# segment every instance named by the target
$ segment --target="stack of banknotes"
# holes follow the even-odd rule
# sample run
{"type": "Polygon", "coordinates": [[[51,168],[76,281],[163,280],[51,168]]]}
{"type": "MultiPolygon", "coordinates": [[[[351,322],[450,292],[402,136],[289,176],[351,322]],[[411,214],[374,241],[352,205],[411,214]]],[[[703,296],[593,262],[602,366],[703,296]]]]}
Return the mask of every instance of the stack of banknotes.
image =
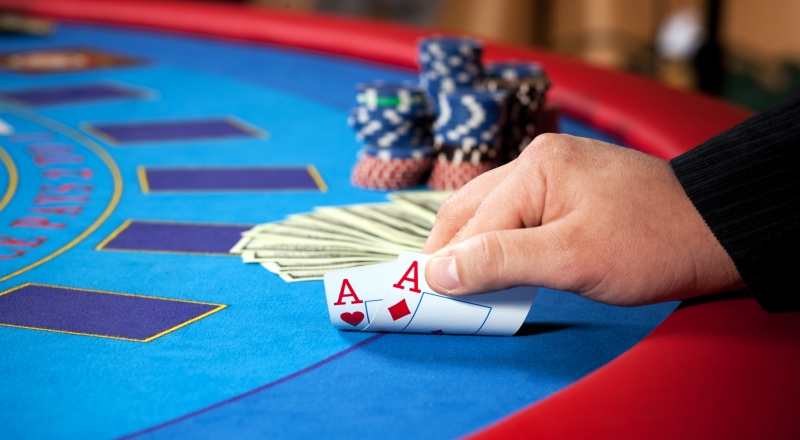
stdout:
{"type": "Polygon", "coordinates": [[[315,208],[313,212],[293,215],[282,221],[258,225],[246,232],[230,252],[234,254],[240,254],[245,263],[257,263],[289,282],[320,280],[327,271],[347,268],[395,260],[400,253],[407,250],[421,252],[441,204],[452,192],[448,191],[408,191],[388,194],[388,203],[378,203],[315,208]]]}

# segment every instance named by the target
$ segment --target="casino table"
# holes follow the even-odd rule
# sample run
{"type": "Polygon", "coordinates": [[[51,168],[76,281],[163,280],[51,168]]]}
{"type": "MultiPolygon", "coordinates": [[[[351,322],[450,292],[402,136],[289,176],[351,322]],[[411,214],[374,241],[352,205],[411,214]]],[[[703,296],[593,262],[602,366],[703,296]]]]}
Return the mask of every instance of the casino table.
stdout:
{"type": "MultiPolygon", "coordinates": [[[[322,206],[386,201],[386,192],[353,188],[348,179],[359,146],[345,122],[357,82],[416,80],[416,40],[435,31],[345,19],[221,5],[138,1],[0,0],[0,8],[58,19],[57,31],[49,37],[0,35],[0,352],[0,438],[516,438],[796,438],[800,433],[797,372],[800,367],[800,323],[796,314],[766,314],[744,293],[723,294],[690,301],[626,308],[597,304],[570,293],[541,289],[520,331],[512,338],[341,332],[330,326],[321,281],[291,283],[226,253],[244,229],[322,206]]],[[[485,59],[540,60],[554,83],[547,98],[562,106],[561,132],[603,140],[669,159],[746,118],[750,113],[704,96],[668,89],[642,77],[599,69],[541,51],[486,42],[485,59]]]]}

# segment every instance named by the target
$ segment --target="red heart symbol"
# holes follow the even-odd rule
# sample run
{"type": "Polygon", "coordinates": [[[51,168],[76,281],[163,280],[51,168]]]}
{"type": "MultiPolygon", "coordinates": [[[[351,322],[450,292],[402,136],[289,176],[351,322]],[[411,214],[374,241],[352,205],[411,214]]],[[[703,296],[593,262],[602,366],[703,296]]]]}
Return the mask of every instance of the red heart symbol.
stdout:
{"type": "Polygon", "coordinates": [[[364,314],[361,312],[355,312],[353,313],[342,313],[340,316],[343,321],[353,326],[357,326],[364,318],[364,314]]]}

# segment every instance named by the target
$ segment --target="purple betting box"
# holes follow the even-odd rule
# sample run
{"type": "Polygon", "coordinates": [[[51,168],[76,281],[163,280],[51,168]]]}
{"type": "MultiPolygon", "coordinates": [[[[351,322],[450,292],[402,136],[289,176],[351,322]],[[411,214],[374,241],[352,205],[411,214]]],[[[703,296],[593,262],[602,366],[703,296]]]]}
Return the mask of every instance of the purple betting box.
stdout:
{"type": "Polygon", "coordinates": [[[209,119],[203,120],[160,122],[115,124],[93,125],[89,130],[97,133],[101,136],[119,144],[155,141],[173,141],[212,138],[231,137],[259,137],[257,133],[242,126],[229,119],[209,119]]]}
{"type": "Polygon", "coordinates": [[[279,190],[324,190],[314,177],[308,167],[286,167],[284,168],[195,168],[175,169],[159,168],[143,170],[142,183],[145,192],[168,191],[238,191],[279,190]]]}
{"type": "Polygon", "coordinates": [[[39,88],[0,92],[0,97],[10,98],[31,106],[77,102],[124,98],[137,98],[141,97],[141,93],[106,84],[90,84],[86,85],[71,85],[56,87],[39,88]]]}
{"type": "Polygon", "coordinates": [[[147,342],[182,326],[222,309],[225,305],[181,301],[169,299],[119,294],[32,284],[27,284],[0,295],[0,325],[4,325],[36,329],[147,342]]]}
{"type": "Polygon", "coordinates": [[[242,232],[249,230],[252,226],[217,225],[182,223],[169,223],[130,221],[124,224],[110,240],[100,245],[97,249],[190,253],[205,253],[226,254],[237,242],[241,237],[242,232]]]}

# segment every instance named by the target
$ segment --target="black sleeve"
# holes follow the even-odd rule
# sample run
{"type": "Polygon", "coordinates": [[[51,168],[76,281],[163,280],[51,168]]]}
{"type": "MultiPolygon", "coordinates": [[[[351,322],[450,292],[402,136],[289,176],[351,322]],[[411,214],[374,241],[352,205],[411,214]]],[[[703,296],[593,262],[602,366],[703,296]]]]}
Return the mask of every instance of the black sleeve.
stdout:
{"type": "Polygon", "coordinates": [[[697,147],[673,159],[670,163],[683,188],[716,237],[731,257],[748,288],[762,307],[769,312],[800,311],[800,225],[800,104],[800,93],[797,93],[736,126],[714,137],[697,147]]]}

